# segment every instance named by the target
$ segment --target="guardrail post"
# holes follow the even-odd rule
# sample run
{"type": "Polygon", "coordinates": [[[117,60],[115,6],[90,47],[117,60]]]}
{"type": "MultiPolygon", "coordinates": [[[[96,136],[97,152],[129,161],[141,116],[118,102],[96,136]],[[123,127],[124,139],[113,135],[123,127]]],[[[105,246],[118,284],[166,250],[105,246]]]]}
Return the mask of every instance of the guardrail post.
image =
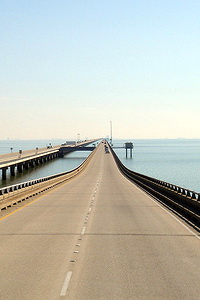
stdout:
{"type": "Polygon", "coordinates": [[[191,197],[191,195],[189,191],[187,189],[186,191],[186,195],[187,197],[191,197]]]}
{"type": "Polygon", "coordinates": [[[192,193],[192,197],[191,198],[196,200],[196,198],[195,193],[192,193]]]}

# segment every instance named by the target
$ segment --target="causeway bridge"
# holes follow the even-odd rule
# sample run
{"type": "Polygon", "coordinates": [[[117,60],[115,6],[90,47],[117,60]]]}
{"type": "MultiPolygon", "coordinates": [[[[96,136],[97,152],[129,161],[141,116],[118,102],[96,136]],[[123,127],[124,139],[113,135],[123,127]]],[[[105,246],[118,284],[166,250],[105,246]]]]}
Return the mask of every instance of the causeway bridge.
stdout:
{"type": "Polygon", "coordinates": [[[87,146],[94,143],[100,139],[93,139],[91,140],[87,140],[80,142],[74,142],[73,144],[67,145],[68,144],[63,145],[53,146],[39,149],[39,148],[32,150],[25,151],[19,150],[19,152],[15,153],[0,155],[0,168],[2,171],[2,179],[5,180],[7,176],[7,171],[9,168],[11,176],[15,176],[16,169],[20,174],[24,169],[28,169],[35,166],[58,157],[63,157],[64,155],[73,151],[86,151],[86,150],[90,151],[94,150],[94,146],[85,148],[87,146]]]}
{"type": "Polygon", "coordinates": [[[81,300],[133,300],[168,300],[172,299],[189,300],[198,300],[200,293],[200,239],[199,230],[200,210],[199,205],[200,201],[199,194],[131,171],[123,166],[108,144],[109,151],[105,151],[105,141],[99,144],[82,165],[72,171],[11,187],[2,189],[0,196],[1,205],[0,230],[1,238],[0,249],[1,253],[0,260],[1,269],[0,292],[0,299],[9,300],[54,300],[58,299],[81,300]]]}

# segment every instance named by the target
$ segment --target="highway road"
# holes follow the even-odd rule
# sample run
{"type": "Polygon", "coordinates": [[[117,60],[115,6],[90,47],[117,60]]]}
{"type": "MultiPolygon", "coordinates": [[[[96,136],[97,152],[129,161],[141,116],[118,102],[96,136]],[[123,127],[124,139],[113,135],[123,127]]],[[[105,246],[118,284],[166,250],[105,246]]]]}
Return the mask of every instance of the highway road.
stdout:
{"type": "Polygon", "coordinates": [[[167,210],[129,181],[119,172],[111,154],[105,154],[102,143],[96,150],[96,152],[87,168],[75,178],[40,197],[34,199],[31,203],[0,218],[0,267],[1,271],[0,290],[0,300],[54,300],[58,299],[99,300],[117,300],[130,299],[147,300],[152,299],[159,300],[166,299],[187,300],[200,299],[200,236],[167,210]]]}

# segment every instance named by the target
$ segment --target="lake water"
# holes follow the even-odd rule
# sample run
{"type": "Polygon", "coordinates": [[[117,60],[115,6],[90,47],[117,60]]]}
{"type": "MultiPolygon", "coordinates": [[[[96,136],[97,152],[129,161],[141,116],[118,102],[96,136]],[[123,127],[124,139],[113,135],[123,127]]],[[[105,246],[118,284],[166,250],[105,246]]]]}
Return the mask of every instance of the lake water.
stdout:
{"type": "MultiPolygon", "coordinates": [[[[133,142],[134,146],[132,159],[130,158],[128,152],[128,158],[126,158],[125,149],[113,149],[117,154],[125,166],[134,171],[153,177],[199,192],[200,192],[200,139],[188,140],[190,139],[179,139],[167,140],[113,140],[113,146],[123,146],[124,143],[128,141],[133,142]]],[[[67,155],[63,158],[56,159],[34,168],[17,175],[13,178],[8,177],[6,181],[0,182],[1,186],[4,186],[21,182],[70,170],[78,166],[90,154],[89,150],[84,152],[74,152],[67,155]]],[[[17,152],[20,150],[26,150],[44,147],[50,143],[53,145],[58,145],[66,141],[63,140],[55,140],[51,141],[47,140],[39,141],[12,141],[0,141],[0,154],[9,153],[12,146],[13,152],[17,152]]]]}
{"type": "MultiPolygon", "coordinates": [[[[133,156],[132,160],[130,157],[126,158],[125,149],[114,149],[120,159],[129,169],[161,180],[181,186],[195,191],[200,193],[200,139],[191,140],[185,139],[174,139],[172,140],[168,139],[164,140],[130,140],[134,143],[133,156]]],[[[114,141],[114,146],[122,144],[127,141],[114,141]]]]}

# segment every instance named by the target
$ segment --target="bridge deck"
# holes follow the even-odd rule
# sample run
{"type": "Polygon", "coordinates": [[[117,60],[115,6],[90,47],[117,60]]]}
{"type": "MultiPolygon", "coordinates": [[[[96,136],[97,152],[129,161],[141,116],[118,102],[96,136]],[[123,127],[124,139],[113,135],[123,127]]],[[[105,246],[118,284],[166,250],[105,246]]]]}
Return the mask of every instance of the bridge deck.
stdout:
{"type": "MultiPolygon", "coordinates": [[[[62,146],[56,146],[49,148],[43,148],[31,150],[23,151],[20,153],[12,153],[1,155],[0,156],[0,168],[2,171],[2,179],[6,180],[6,171],[9,167],[10,168],[11,174],[13,177],[15,174],[15,166],[19,170],[17,171],[22,172],[23,168],[24,168],[28,169],[30,165],[32,166],[35,164],[43,163],[43,161],[44,161],[58,157],[58,156],[63,157],[65,154],[70,152],[79,150],[80,146],[80,150],[84,150],[82,148],[99,140],[99,139],[92,140],[86,140],[82,142],[78,142],[74,144],[62,146]]],[[[91,152],[93,149],[90,148],[91,152]]]]}
{"type": "Polygon", "coordinates": [[[95,142],[99,140],[97,139],[95,140],[91,140],[82,142],[75,144],[63,146],[57,145],[58,146],[53,146],[50,148],[44,147],[46,148],[39,148],[37,151],[36,149],[30,150],[22,151],[22,154],[20,156],[18,152],[5,154],[0,155],[0,168],[5,166],[9,167],[12,164],[17,163],[20,161],[25,161],[25,160],[33,158],[37,156],[44,155],[51,153],[57,152],[62,148],[68,148],[70,149],[77,148],[77,145],[82,146],[90,144],[95,142]]]}
{"type": "Polygon", "coordinates": [[[48,149],[46,147],[44,148],[39,148],[37,152],[36,149],[29,150],[23,151],[19,158],[19,152],[4,154],[0,155],[0,167],[7,165],[8,166],[12,163],[16,163],[20,160],[25,160],[29,158],[34,157],[38,155],[45,154],[51,152],[58,151],[60,147],[61,146],[53,146],[52,148],[48,149]]]}
{"type": "Polygon", "coordinates": [[[98,147],[92,160],[84,172],[74,179],[45,195],[37,199],[27,206],[1,220],[0,232],[1,236],[0,251],[1,279],[0,284],[1,298],[5,300],[16,299],[26,300],[73,299],[89,300],[108,299],[145,299],[199,299],[200,291],[200,241],[198,236],[188,229],[184,225],[128,180],[119,172],[111,154],[104,154],[103,144],[98,147]]]}

